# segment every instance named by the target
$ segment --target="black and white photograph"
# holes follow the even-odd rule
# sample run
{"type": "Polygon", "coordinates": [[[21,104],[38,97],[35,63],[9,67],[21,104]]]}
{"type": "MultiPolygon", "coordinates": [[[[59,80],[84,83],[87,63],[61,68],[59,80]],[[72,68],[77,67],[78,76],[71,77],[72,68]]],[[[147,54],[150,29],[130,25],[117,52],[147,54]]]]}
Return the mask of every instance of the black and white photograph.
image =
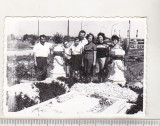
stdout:
{"type": "Polygon", "coordinates": [[[99,17],[95,18],[91,17],[7,17],[5,20],[5,66],[3,108],[4,115],[23,117],[49,117],[53,118],[70,117],[76,118],[109,117],[145,116],[145,92],[146,84],[145,77],[146,57],[145,53],[147,40],[146,39],[147,31],[146,18],[142,17],[126,17],[122,18],[118,17],[99,17]]]}

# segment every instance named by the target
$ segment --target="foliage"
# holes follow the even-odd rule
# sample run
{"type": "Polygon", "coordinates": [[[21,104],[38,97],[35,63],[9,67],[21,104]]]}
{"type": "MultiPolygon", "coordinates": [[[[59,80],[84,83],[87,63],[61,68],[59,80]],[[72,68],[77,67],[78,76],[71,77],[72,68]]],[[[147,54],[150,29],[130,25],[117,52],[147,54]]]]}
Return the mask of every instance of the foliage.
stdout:
{"type": "Polygon", "coordinates": [[[19,83],[20,83],[20,80],[24,79],[31,80],[35,80],[35,75],[34,60],[33,55],[24,55],[22,56],[11,56],[7,57],[8,64],[7,67],[7,75],[8,83],[12,85],[19,83]]]}
{"type": "Polygon", "coordinates": [[[63,40],[64,38],[64,43],[66,41],[70,41],[71,39],[71,37],[66,35],[67,36],[64,36],[63,40]]]}
{"type": "Polygon", "coordinates": [[[23,37],[23,41],[28,40],[38,40],[39,38],[39,36],[31,34],[32,35],[25,34],[23,37]]]}
{"type": "Polygon", "coordinates": [[[70,89],[76,82],[77,84],[77,80],[74,78],[67,78],[63,77],[59,77],[56,79],[62,81],[66,84],[67,84],[70,89]]]}
{"type": "Polygon", "coordinates": [[[16,98],[16,103],[17,105],[15,110],[13,111],[19,111],[23,109],[34,105],[37,104],[37,101],[29,98],[25,93],[24,97],[22,92],[14,98],[16,98]]]}
{"type": "Polygon", "coordinates": [[[28,42],[17,42],[16,44],[16,48],[19,50],[25,50],[23,49],[27,50],[25,49],[30,49],[31,44],[28,42]]]}
{"type": "Polygon", "coordinates": [[[135,87],[131,85],[130,87],[129,85],[129,88],[138,94],[139,94],[137,100],[134,102],[129,101],[129,102],[135,104],[133,105],[132,105],[130,109],[127,110],[126,114],[132,114],[136,113],[140,111],[143,111],[143,88],[141,88],[135,87]]]}
{"type": "Polygon", "coordinates": [[[29,56],[17,56],[16,61],[17,61],[16,72],[16,76],[18,79],[19,80],[24,79],[28,79],[35,78],[35,70],[34,66],[33,57],[32,55],[27,55],[29,56]]]}
{"type": "Polygon", "coordinates": [[[33,78],[34,75],[35,77],[34,68],[34,67],[30,65],[27,65],[27,66],[23,63],[18,63],[18,64],[16,68],[16,78],[17,76],[18,80],[25,79],[29,79],[33,78]]]}
{"type": "Polygon", "coordinates": [[[132,105],[130,109],[127,110],[126,114],[134,114],[140,111],[143,111],[143,94],[139,94],[139,95],[136,102],[134,104],[136,105],[132,105]]]}
{"type": "Polygon", "coordinates": [[[53,38],[53,41],[57,44],[63,43],[64,42],[64,38],[63,35],[62,35],[58,33],[56,33],[55,35],[54,33],[52,40],[53,38]]]}
{"type": "Polygon", "coordinates": [[[42,102],[50,99],[63,94],[66,92],[65,86],[62,84],[58,82],[53,81],[50,83],[39,82],[35,83],[35,85],[39,90],[40,91],[39,94],[40,98],[40,102],[42,102]]]}

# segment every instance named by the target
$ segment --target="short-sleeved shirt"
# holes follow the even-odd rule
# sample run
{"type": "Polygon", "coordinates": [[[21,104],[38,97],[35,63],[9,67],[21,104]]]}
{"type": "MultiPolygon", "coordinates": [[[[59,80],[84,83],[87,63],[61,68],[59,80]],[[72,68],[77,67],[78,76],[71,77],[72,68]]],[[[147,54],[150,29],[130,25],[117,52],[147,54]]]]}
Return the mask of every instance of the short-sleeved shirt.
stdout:
{"type": "Polygon", "coordinates": [[[96,45],[95,44],[91,42],[91,43],[86,44],[84,47],[84,58],[87,59],[93,59],[94,57],[94,51],[96,51],[96,45]]]}
{"type": "Polygon", "coordinates": [[[106,57],[109,53],[109,46],[108,48],[107,44],[103,43],[102,44],[100,43],[98,44],[97,45],[97,58],[102,58],[106,57]]]}
{"type": "Polygon", "coordinates": [[[69,46],[68,48],[64,48],[64,54],[65,58],[70,59],[71,57],[71,48],[69,46]]]}
{"type": "Polygon", "coordinates": [[[79,44],[81,44],[84,49],[84,47],[87,43],[88,45],[88,41],[85,37],[82,41],[81,39],[79,44]]]}
{"type": "Polygon", "coordinates": [[[40,42],[38,43],[34,46],[33,51],[34,52],[36,57],[48,57],[48,56],[50,52],[51,47],[52,49],[53,44],[46,42],[45,42],[43,46],[40,42]]]}
{"type": "Polygon", "coordinates": [[[70,47],[71,49],[71,51],[73,55],[77,55],[82,54],[83,46],[80,44],[79,43],[76,47],[74,44],[70,47]]]}

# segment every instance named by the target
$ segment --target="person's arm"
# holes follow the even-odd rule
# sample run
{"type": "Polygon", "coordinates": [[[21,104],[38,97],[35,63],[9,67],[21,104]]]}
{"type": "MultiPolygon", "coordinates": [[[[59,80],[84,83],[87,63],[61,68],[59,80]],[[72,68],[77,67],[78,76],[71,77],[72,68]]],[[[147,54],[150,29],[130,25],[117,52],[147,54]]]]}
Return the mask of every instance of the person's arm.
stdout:
{"type": "MultiPolygon", "coordinates": [[[[56,57],[55,59],[59,65],[63,66],[64,64],[64,62],[59,61],[56,57]]],[[[63,60],[62,59],[62,61],[63,61],[63,60]]]]}
{"type": "Polygon", "coordinates": [[[81,49],[82,59],[82,67],[84,67],[84,57],[85,53],[83,45],[81,49]]]}
{"type": "Polygon", "coordinates": [[[96,45],[94,46],[93,55],[94,55],[93,58],[94,58],[93,61],[93,66],[97,65],[96,64],[96,60],[97,56],[96,58],[97,53],[96,49],[96,45]]]}
{"type": "Polygon", "coordinates": [[[50,49],[50,55],[53,55],[53,51],[55,46],[54,44],[50,44],[49,51],[50,49]]]}
{"type": "Polygon", "coordinates": [[[97,51],[94,51],[94,55],[93,66],[97,65],[96,64],[96,57],[97,51]]]}
{"type": "Polygon", "coordinates": [[[73,48],[70,48],[71,58],[73,54],[72,49],[73,48]]]}
{"type": "Polygon", "coordinates": [[[34,53],[34,63],[36,67],[37,65],[37,64],[35,52],[34,53]]]}
{"type": "Polygon", "coordinates": [[[33,49],[34,62],[35,66],[37,66],[36,55],[36,44],[33,49]]]}

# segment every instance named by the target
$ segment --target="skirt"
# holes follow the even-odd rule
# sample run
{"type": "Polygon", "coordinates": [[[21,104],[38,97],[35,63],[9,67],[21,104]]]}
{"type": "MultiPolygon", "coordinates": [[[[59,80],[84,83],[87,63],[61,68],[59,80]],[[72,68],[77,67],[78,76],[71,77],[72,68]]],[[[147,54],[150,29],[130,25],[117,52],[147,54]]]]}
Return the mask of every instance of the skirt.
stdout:
{"type": "Polygon", "coordinates": [[[71,59],[71,63],[72,65],[71,66],[73,71],[79,71],[81,66],[82,66],[82,55],[80,54],[78,55],[72,55],[71,59]]]}

